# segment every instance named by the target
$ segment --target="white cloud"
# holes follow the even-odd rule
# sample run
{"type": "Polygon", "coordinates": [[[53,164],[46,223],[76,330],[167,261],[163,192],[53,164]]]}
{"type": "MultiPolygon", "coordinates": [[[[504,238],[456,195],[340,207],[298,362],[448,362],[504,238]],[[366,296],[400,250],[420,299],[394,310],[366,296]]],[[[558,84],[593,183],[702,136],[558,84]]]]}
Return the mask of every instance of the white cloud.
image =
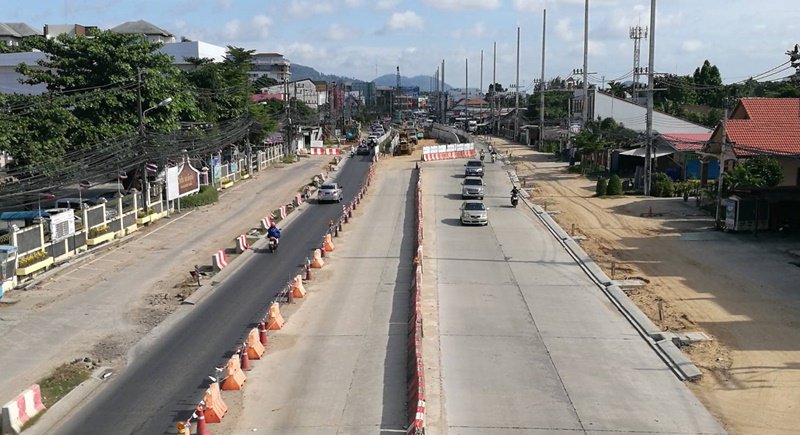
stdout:
{"type": "Polygon", "coordinates": [[[288,13],[295,17],[299,17],[324,14],[329,14],[333,12],[333,6],[329,3],[321,1],[299,0],[293,0],[288,7],[288,13]]]}
{"type": "Polygon", "coordinates": [[[300,42],[295,42],[278,48],[295,62],[307,65],[316,65],[322,63],[327,60],[328,51],[318,45],[314,45],[300,42]]]}
{"type": "Polygon", "coordinates": [[[706,48],[706,44],[701,41],[697,40],[686,40],[682,42],[681,47],[685,52],[694,53],[706,48]]]}
{"type": "Polygon", "coordinates": [[[408,10],[404,12],[397,12],[393,13],[387,22],[385,28],[386,30],[395,31],[400,31],[408,29],[422,29],[423,25],[423,19],[413,11],[408,10]]]}
{"type": "Polygon", "coordinates": [[[474,9],[497,9],[500,5],[500,0],[425,0],[425,3],[433,7],[440,9],[459,11],[474,9]]]}
{"type": "Polygon", "coordinates": [[[349,7],[356,7],[361,5],[362,3],[363,5],[364,0],[345,0],[345,4],[349,7]]]}
{"type": "Polygon", "coordinates": [[[360,32],[356,29],[350,27],[339,23],[332,23],[328,28],[325,33],[325,38],[330,41],[338,41],[351,40],[360,37],[360,32]]]}
{"type": "Polygon", "coordinates": [[[461,39],[467,37],[477,38],[481,38],[485,37],[488,33],[488,29],[484,22],[478,21],[471,26],[464,29],[460,28],[452,32],[451,36],[456,39],[461,39]]]}
{"type": "Polygon", "coordinates": [[[386,10],[391,9],[399,3],[399,0],[378,0],[375,4],[376,8],[382,10],[386,10]]]}
{"type": "Polygon", "coordinates": [[[222,34],[225,38],[230,39],[238,39],[241,27],[240,23],[238,19],[234,19],[227,22],[223,25],[222,34]]]}
{"type": "Polygon", "coordinates": [[[568,42],[575,40],[576,35],[571,26],[571,22],[570,18],[563,18],[558,20],[555,26],[556,34],[563,40],[568,42]]]}
{"type": "Polygon", "coordinates": [[[267,38],[270,34],[271,28],[273,23],[271,18],[267,16],[261,15],[257,15],[252,18],[251,24],[255,33],[261,38],[267,38]]]}
{"type": "Polygon", "coordinates": [[[217,0],[217,3],[220,8],[224,10],[229,10],[233,4],[233,0],[217,0]]]}

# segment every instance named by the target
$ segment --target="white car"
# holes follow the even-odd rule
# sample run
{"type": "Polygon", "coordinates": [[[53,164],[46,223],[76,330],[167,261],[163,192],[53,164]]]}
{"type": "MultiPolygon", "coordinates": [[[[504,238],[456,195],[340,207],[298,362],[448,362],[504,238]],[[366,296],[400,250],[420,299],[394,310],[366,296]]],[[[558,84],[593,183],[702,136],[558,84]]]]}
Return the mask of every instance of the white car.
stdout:
{"type": "Polygon", "coordinates": [[[488,225],[489,221],[488,214],[488,209],[483,202],[475,200],[469,200],[463,202],[460,209],[461,213],[460,221],[462,225],[474,224],[475,225],[488,225]]]}
{"type": "Polygon", "coordinates": [[[342,198],[342,190],[341,186],[336,183],[326,183],[321,186],[318,192],[318,203],[329,202],[341,202],[342,198]]]}

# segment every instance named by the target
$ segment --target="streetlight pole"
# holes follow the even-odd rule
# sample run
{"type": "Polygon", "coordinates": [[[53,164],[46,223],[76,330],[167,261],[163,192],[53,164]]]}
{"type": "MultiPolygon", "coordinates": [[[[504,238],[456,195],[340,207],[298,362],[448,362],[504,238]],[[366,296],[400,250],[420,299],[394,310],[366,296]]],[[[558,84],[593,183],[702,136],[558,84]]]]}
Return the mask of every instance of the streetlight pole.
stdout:
{"type": "Polygon", "coordinates": [[[650,17],[650,29],[648,71],[647,104],[645,166],[644,192],[645,196],[649,196],[651,190],[653,142],[653,116],[654,104],[653,100],[654,84],[654,77],[653,73],[654,67],[655,29],[656,0],[651,0],[650,17]]]}
{"type": "Polygon", "coordinates": [[[583,91],[582,124],[584,128],[587,123],[589,101],[588,86],[588,30],[589,8],[589,0],[585,0],[584,34],[583,72],[583,91]]]}
{"type": "MultiPolygon", "coordinates": [[[[141,90],[141,73],[139,70],[137,74],[139,80],[138,93],[138,105],[140,125],[139,130],[140,137],[145,141],[145,117],[147,113],[157,108],[167,106],[173,101],[173,97],[168,97],[157,104],[157,105],[142,111],[141,90]]],[[[148,162],[145,162],[142,168],[142,187],[145,210],[149,207],[150,199],[149,184],[147,178],[147,166],[148,162]]],[[[117,174],[118,182],[118,188],[119,186],[119,174],[117,174]]]]}

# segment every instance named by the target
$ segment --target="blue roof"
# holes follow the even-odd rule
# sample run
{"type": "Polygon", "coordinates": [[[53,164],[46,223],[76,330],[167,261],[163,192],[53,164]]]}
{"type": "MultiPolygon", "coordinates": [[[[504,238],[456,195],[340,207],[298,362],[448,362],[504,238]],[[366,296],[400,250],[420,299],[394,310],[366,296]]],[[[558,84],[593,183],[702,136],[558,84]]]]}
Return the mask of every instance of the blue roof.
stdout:
{"type": "Polygon", "coordinates": [[[15,220],[30,220],[42,216],[46,217],[50,215],[46,211],[42,210],[37,210],[33,211],[22,211],[0,212],[0,220],[6,221],[15,220]]]}

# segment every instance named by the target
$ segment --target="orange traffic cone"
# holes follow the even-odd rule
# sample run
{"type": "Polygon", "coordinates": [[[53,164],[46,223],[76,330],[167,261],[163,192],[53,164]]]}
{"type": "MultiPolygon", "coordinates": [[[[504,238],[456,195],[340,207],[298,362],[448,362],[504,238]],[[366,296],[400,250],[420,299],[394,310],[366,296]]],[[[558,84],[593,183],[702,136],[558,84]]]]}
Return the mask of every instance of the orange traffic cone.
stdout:
{"type": "Polygon", "coordinates": [[[259,338],[262,345],[266,345],[267,343],[267,331],[265,321],[264,323],[263,321],[259,323],[259,334],[260,334],[259,338]]]}
{"type": "Polygon", "coordinates": [[[206,422],[204,412],[202,407],[198,406],[196,410],[197,418],[197,424],[196,435],[214,435],[206,428],[206,422]]]}
{"type": "Polygon", "coordinates": [[[240,351],[241,359],[241,370],[244,371],[251,371],[252,369],[250,362],[249,356],[247,350],[247,343],[246,341],[240,351]]]}

